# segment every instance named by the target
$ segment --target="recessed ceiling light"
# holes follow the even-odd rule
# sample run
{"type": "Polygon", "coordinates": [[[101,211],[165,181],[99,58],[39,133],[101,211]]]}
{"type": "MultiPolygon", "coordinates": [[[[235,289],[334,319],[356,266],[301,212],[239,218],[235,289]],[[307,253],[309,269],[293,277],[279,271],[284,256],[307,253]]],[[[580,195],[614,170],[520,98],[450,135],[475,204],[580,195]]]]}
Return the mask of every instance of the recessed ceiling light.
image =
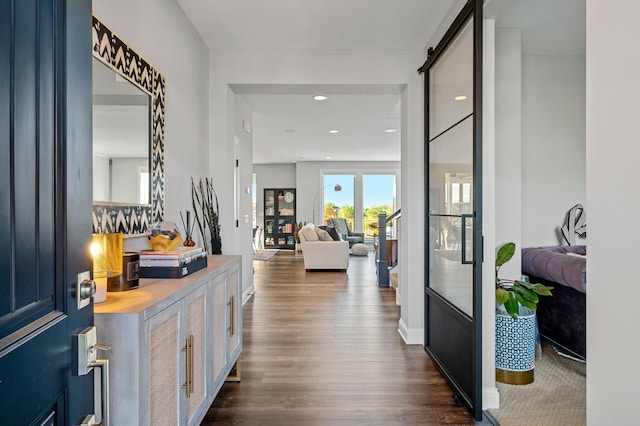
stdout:
{"type": "Polygon", "coordinates": [[[454,97],[454,100],[459,101],[466,100],[467,98],[468,97],[464,95],[461,95],[454,97]]]}
{"type": "Polygon", "coordinates": [[[394,133],[398,132],[398,129],[392,128],[388,128],[383,131],[386,133],[394,133]]]}
{"type": "Polygon", "coordinates": [[[328,97],[324,95],[316,95],[312,98],[315,100],[319,101],[323,101],[328,99],[328,97]]]}
{"type": "Polygon", "coordinates": [[[331,134],[335,134],[339,133],[339,130],[334,129],[330,129],[328,132],[331,134]]]}
{"type": "Polygon", "coordinates": [[[330,156],[326,156],[325,159],[328,160],[332,159],[332,157],[330,156]]]}
{"type": "Polygon", "coordinates": [[[295,133],[296,131],[296,129],[290,128],[283,130],[287,133],[295,133]]]}

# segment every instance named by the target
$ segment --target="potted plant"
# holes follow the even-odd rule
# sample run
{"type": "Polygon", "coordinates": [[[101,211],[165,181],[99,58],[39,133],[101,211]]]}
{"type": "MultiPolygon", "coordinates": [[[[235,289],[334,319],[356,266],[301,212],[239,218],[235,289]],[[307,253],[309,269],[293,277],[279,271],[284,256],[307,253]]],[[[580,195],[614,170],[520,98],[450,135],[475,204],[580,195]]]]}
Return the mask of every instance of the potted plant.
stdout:
{"type": "Polygon", "coordinates": [[[300,252],[302,251],[300,242],[299,233],[299,232],[302,227],[303,226],[301,222],[299,222],[295,224],[294,229],[295,249],[296,252],[300,252]]]}
{"type": "Polygon", "coordinates": [[[534,381],[534,369],[535,347],[537,336],[537,331],[535,311],[539,300],[539,296],[551,296],[552,287],[520,280],[505,279],[499,277],[500,268],[513,257],[516,248],[515,243],[509,242],[499,248],[496,258],[496,301],[497,305],[496,314],[496,381],[511,384],[527,384],[534,381]]]}

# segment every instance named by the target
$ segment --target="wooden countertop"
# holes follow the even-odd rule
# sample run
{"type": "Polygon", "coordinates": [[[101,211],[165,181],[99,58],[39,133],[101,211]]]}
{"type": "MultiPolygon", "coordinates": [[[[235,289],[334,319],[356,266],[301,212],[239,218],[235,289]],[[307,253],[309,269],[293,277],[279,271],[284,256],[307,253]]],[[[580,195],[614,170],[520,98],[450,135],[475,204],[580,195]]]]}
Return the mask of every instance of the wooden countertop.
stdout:
{"type": "Polygon", "coordinates": [[[107,292],[107,301],[93,305],[95,315],[106,314],[138,314],[143,313],[145,318],[149,317],[179,300],[195,288],[205,283],[213,275],[217,275],[224,272],[241,259],[240,255],[210,255],[207,262],[208,266],[185,277],[178,279],[140,279],[140,286],[133,290],[118,292],[107,292]]]}

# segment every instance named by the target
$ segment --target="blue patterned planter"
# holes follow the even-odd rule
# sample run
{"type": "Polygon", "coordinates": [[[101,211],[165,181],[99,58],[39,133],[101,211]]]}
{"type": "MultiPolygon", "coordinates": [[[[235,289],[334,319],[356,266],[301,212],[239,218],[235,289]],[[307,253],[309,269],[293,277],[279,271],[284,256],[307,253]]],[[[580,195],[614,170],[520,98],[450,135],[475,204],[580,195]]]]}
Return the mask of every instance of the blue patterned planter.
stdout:
{"type": "Polygon", "coordinates": [[[496,315],[496,381],[512,384],[525,384],[533,382],[536,336],[536,316],[534,311],[524,307],[520,307],[520,313],[517,319],[514,319],[503,311],[497,310],[496,315]]]}

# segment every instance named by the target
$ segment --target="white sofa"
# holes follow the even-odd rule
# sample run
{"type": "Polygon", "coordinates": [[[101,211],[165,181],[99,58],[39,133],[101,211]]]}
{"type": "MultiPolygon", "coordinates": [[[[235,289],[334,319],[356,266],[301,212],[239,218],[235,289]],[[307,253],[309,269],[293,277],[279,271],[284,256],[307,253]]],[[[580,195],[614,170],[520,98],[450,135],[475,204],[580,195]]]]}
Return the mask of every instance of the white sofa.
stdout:
{"type": "Polygon", "coordinates": [[[316,270],[340,270],[346,272],[349,262],[349,243],[346,241],[320,241],[315,230],[315,225],[311,224],[307,224],[298,233],[302,249],[304,260],[304,266],[307,271],[316,270]]]}

